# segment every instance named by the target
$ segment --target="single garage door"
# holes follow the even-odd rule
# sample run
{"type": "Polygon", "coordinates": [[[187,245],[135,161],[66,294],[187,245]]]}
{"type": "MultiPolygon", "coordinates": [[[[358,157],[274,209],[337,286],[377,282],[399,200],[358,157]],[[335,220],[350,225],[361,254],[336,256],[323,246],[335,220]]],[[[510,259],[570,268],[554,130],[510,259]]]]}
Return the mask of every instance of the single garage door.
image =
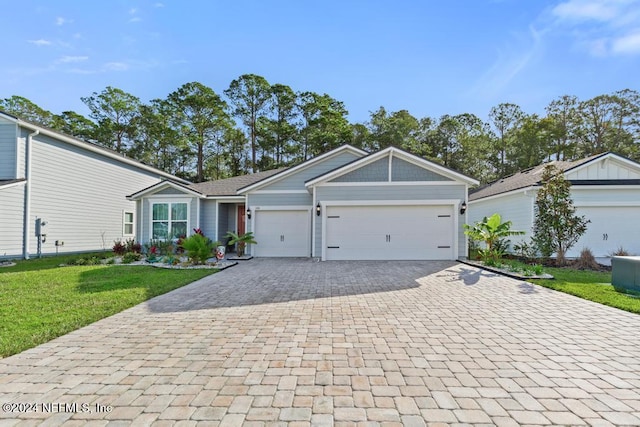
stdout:
{"type": "Polygon", "coordinates": [[[257,244],[252,246],[253,255],[264,257],[310,257],[310,210],[255,210],[254,234],[257,244]]]}
{"type": "Polygon", "coordinates": [[[328,206],[326,210],[326,246],[325,259],[330,260],[448,260],[455,259],[454,248],[454,222],[452,206],[328,206]]]}
{"type": "Polygon", "coordinates": [[[587,226],[587,231],[567,254],[568,257],[578,257],[582,248],[589,248],[596,257],[606,257],[621,247],[633,254],[640,254],[640,207],[619,206],[615,207],[600,206],[596,207],[577,207],[577,215],[583,215],[591,221],[587,226]]]}

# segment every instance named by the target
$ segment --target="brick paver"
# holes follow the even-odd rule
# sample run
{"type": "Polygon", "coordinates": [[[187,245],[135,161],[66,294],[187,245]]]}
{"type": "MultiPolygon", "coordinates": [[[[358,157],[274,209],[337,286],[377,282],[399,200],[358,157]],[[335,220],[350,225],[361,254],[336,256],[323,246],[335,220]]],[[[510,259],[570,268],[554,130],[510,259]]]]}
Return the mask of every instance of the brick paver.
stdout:
{"type": "Polygon", "coordinates": [[[640,316],[451,262],[317,262],[307,259],[254,259],[20,354],[0,360],[0,403],[7,405],[0,414],[0,425],[82,425],[92,422],[98,425],[198,425],[349,425],[362,422],[368,425],[522,425],[640,425],[640,316]]]}

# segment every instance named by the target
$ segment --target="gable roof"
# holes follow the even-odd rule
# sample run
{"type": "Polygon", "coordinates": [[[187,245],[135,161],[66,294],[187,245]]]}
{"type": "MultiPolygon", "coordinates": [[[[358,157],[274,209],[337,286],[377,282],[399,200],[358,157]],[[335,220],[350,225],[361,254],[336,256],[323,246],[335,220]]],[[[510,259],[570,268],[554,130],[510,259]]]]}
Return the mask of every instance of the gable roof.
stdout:
{"type": "Polygon", "coordinates": [[[257,183],[277,174],[287,170],[290,168],[281,168],[270,170],[224,179],[193,184],[189,184],[188,188],[198,192],[208,197],[215,196],[237,196],[238,191],[242,188],[257,183]]]}
{"type": "Polygon", "coordinates": [[[310,187],[319,183],[328,181],[339,176],[381,159],[389,155],[403,159],[427,169],[457,181],[461,181],[471,185],[478,185],[478,181],[461,173],[454,170],[414,155],[406,151],[390,145],[389,147],[348,163],[305,182],[306,187],[310,187]]]}
{"type": "Polygon", "coordinates": [[[264,179],[260,181],[250,184],[238,189],[237,193],[242,194],[256,189],[278,180],[282,179],[289,175],[293,174],[325,159],[344,151],[349,151],[362,156],[369,154],[362,150],[347,144],[341,146],[315,157],[307,160],[295,166],[279,172],[270,177],[264,179]]]}
{"type": "Polygon", "coordinates": [[[287,168],[280,168],[261,172],[199,183],[191,183],[187,185],[167,180],[154,184],[126,197],[132,200],[136,200],[148,194],[152,194],[166,188],[174,188],[183,192],[200,198],[237,196],[238,189],[267,178],[286,169],[287,168]]]}
{"type": "Polygon", "coordinates": [[[183,179],[171,174],[128,157],[123,154],[102,146],[70,136],[60,132],[41,125],[30,122],[0,110],[0,117],[1,117],[27,129],[33,130],[62,142],[78,147],[82,148],[87,150],[135,167],[158,175],[169,180],[177,182],[181,182],[186,184],[191,183],[187,180],[183,179]]]}
{"type": "Polygon", "coordinates": [[[516,173],[510,176],[499,179],[479,188],[474,190],[470,193],[469,200],[472,201],[489,197],[504,193],[540,185],[543,171],[546,165],[552,164],[565,173],[585,165],[606,156],[612,156],[621,157],[609,152],[606,152],[574,161],[555,161],[544,163],[539,165],[516,173]]]}

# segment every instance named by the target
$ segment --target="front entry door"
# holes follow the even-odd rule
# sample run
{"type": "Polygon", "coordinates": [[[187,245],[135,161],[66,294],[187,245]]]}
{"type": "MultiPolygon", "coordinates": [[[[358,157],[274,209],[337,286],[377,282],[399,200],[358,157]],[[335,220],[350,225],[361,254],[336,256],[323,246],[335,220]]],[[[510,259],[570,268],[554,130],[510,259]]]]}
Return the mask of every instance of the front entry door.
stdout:
{"type": "Polygon", "coordinates": [[[245,208],[245,204],[239,204],[237,207],[237,233],[238,235],[242,235],[244,234],[246,229],[245,216],[246,215],[245,208]]]}

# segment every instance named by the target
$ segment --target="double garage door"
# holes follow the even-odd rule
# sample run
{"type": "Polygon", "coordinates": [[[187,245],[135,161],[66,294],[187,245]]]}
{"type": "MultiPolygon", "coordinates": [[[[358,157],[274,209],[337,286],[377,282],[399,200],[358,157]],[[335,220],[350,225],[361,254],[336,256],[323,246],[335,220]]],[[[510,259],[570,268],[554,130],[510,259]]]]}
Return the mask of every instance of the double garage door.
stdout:
{"type": "MultiPolygon", "coordinates": [[[[455,234],[454,210],[452,206],[410,205],[392,206],[327,206],[324,213],[325,217],[324,249],[322,255],[325,260],[451,260],[456,258],[454,241],[455,234]]],[[[264,257],[309,257],[311,253],[312,212],[306,208],[300,210],[256,210],[254,221],[255,238],[258,244],[252,246],[253,255],[264,257]]],[[[320,226],[321,217],[317,217],[317,225],[320,226]]]]}
{"type": "Polygon", "coordinates": [[[328,206],[326,210],[326,228],[325,259],[330,260],[448,260],[455,259],[454,248],[454,222],[452,206],[439,206],[412,205],[408,206],[328,206]]]}

